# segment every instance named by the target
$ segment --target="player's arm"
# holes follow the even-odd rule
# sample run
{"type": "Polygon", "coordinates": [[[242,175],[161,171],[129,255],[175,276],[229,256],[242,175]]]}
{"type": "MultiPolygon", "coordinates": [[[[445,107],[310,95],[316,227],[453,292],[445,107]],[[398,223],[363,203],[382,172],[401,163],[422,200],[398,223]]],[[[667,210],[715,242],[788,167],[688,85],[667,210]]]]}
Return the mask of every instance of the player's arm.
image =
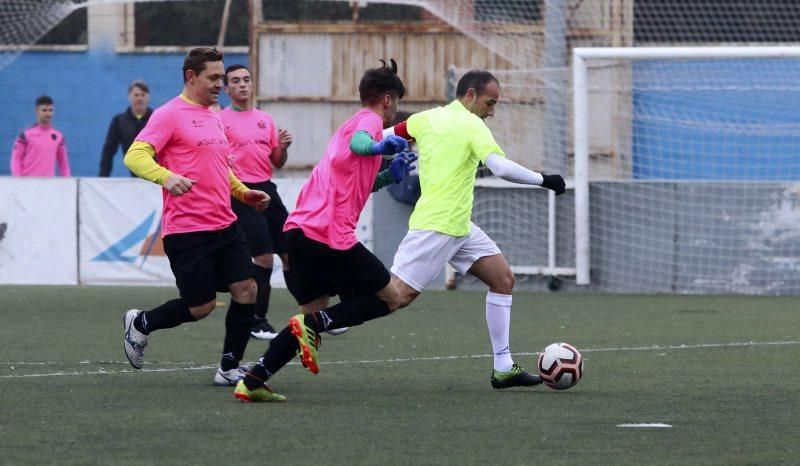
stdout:
{"type": "Polygon", "coordinates": [[[409,141],[413,140],[414,138],[408,131],[407,124],[407,120],[383,130],[383,137],[386,138],[393,135],[401,137],[409,141]]]}
{"type": "Polygon", "coordinates": [[[66,143],[62,135],[62,140],[57,149],[56,157],[57,163],[59,167],[59,171],[62,177],[71,177],[71,172],[70,167],[68,159],[68,153],[66,143]]]}
{"type": "Polygon", "coordinates": [[[240,181],[229,167],[228,173],[231,190],[231,194],[237,201],[244,202],[246,192],[250,189],[240,181]]]}
{"type": "Polygon", "coordinates": [[[196,181],[174,173],[159,164],[155,161],[156,152],[154,147],[147,142],[135,140],[126,153],[124,159],[124,163],[128,169],[139,177],[162,186],[175,196],[180,196],[190,191],[192,186],[196,181]]]}
{"type": "Polygon", "coordinates": [[[408,143],[404,138],[397,136],[390,136],[378,141],[373,140],[369,133],[362,130],[355,133],[352,137],[350,143],[350,149],[353,153],[366,156],[385,155],[393,155],[408,149],[408,143]]]}
{"type": "Polygon", "coordinates": [[[10,167],[12,176],[22,176],[23,164],[27,147],[27,140],[24,131],[22,131],[14,143],[11,158],[11,165],[10,167]]]}
{"type": "Polygon", "coordinates": [[[508,159],[502,155],[497,153],[491,153],[486,159],[485,164],[492,172],[496,176],[508,181],[522,184],[539,185],[545,188],[553,190],[557,196],[565,192],[565,183],[563,179],[560,175],[546,175],[528,169],[508,159]]]}
{"type": "Polygon", "coordinates": [[[401,182],[414,167],[412,163],[418,159],[417,154],[413,152],[400,152],[389,164],[388,168],[378,173],[371,192],[375,192],[391,184],[401,182]]]}
{"type": "Polygon", "coordinates": [[[282,168],[285,164],[288,158],[288,147],[292,144],[293,140],[291,135],[287,130],[279,129],[273,134],[273,138],[276,143],[270,155],[270,159],[273,166],[277,168],[282,168]]]}
{"type": "Polygon", "coordinates": [[[231,194],[235,199],[252,207],[259,211],[265,210],[269,203],[270,199],[269,195],[262,191],[249,189],[246,185],[239,180],[230,168],[229,169],[228,173],[231,190],[231,194]]]}

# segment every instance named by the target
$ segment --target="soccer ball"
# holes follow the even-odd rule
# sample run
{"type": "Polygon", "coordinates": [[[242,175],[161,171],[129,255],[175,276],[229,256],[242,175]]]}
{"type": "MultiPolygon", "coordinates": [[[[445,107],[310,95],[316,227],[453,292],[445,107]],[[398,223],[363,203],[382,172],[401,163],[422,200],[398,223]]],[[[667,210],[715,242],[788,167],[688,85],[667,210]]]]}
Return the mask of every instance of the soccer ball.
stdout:
{"type": "Polygon", "coordinates": [[[556,390],[562,390],[567,389],[573,386],[579,381],[583,374],[583,358],[579,351],[571,345],[564,342],[549,344],[539,356],[537,365],[539,374],[544,384],[556,390]]]}

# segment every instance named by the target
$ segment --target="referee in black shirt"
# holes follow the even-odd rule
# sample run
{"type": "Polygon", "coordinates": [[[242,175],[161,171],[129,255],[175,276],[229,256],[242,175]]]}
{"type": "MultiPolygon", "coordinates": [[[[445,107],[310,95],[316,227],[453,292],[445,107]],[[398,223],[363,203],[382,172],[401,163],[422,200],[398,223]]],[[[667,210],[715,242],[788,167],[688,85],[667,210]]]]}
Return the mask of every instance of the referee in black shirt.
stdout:
{"type": "MultiPolygon", "coordinates": [[[[149,87],[142,81],[133,81],[130,85],[128,91],[128,97],[130,105],[125,111],[114,116],[110,124],[102,151],[99,177],[109,177],[112,171],[113,159],[120,145],[122,146],[122,154],[125,154],[135,138],[147,123],[153,110],[148,107],[149,99],[149,87]]],[[[131,176],[137,176],[131,172],[131,176]]]]}

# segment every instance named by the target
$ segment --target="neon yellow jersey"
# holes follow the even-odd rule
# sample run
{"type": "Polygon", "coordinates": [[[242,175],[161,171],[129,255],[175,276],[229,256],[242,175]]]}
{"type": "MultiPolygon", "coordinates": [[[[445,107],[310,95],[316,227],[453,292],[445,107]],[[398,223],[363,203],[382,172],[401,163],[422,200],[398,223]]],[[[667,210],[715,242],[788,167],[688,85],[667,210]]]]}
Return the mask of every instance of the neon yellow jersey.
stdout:
{"type": "Polygon", "coordinates": [[[421,188],[421,195],[409,220],[409,228],[413,230],[431,230],[453,236],[463,236],[468,234],[473,204],[473,192],[478,164],[485,161],[491,153],[504,154],[482,119],[469,111],[457,100],[444,107],[439,107],[412,115],[407,122],[408,133],[416,140],[419,153],[419,172],[421,188]]]}

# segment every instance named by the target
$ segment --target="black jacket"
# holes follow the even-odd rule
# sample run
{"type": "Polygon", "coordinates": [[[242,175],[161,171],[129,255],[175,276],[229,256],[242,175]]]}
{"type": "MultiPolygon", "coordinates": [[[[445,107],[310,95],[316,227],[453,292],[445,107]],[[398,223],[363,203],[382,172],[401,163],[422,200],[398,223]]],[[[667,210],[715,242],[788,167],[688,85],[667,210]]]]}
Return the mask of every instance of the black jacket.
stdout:
{"type": "MultiPolygon", "coordinates": [[[[106,137],[102,152],[99,176],[104,177],[110,176],[113,164],[113,158],[116,153],[119,146],[122,145],[122,153],[125,154],[139,132],[144,128],[153,112],[152,108],[147,108],[145,114],[141,119],[137,119],[129,106],[126,111],[116,115],[112,119],[106,137]]],[[[132,172],[130,176],[135,176],[132,172]]]]}

